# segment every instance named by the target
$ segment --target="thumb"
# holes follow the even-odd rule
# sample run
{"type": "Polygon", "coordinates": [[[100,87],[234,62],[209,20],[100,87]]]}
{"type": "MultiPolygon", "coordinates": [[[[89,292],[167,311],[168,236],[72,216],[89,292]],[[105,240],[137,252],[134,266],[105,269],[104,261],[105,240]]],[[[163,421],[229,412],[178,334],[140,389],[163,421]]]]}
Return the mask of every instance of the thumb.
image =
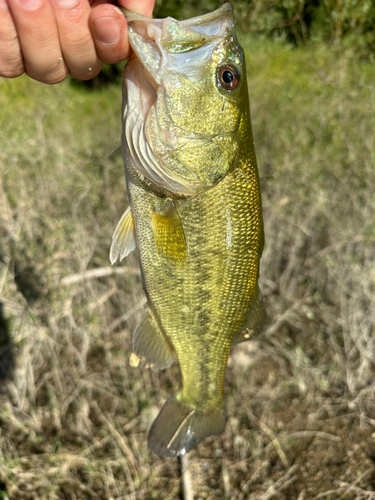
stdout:
{"type": "Polygon", "coordinates": [[[122,61],[128,57],[129,53],[129,48],[127,30],[127,23],[123,14],[119,8],[109,4],[101,4],[92,8],[89,19],[90,28],[93,36],[97,53],[99,57],[103,62],[111,64],[122,61]]]}

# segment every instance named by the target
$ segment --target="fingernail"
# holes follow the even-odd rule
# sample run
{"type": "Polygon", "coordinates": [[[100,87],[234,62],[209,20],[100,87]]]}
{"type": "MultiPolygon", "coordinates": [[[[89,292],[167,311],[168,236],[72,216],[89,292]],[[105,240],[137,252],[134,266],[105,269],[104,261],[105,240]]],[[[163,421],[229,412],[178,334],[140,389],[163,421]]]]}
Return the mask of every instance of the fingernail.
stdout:
{"type": "Polygon", "coordinates": [[[78,3],[78,1],[76,0],[55,0],[56,4],[60,7],[65,8],[71,8],[75,7],[78,3]]]}
{"type": "Polygon", "coordinates": [[[19,0],[19,2],[23,7],[26,10],[30,11],[37,10],[42,4],[42,0],[19,0]]]}
{"type": "Polygon", "coordinates": [[[0,0],[0,8],[7,9],[8,7],[6,0],[0,0]]]}
{"type": "Polygon", "coordinates": [[[120,38],[120,28],[119,24],[115,19],[111,18],[102,18],[94,21],[94,28],[97,36],[100,42],[106,45],[113,45],[117,44],[120,38]]]}

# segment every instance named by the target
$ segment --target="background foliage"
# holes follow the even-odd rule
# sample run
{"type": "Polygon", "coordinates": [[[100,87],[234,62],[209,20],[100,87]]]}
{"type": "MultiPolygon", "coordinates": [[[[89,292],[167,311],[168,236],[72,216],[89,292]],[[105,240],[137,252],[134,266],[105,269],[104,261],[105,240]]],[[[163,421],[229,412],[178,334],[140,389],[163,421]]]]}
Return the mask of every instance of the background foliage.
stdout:
{"type": "MultiPolygon", "coordinates": [[[[375,3],[371,0],[234,0],[232,4],[238,29],[245,32],[258,32],[273,36],[285,38],[298,44],[305,43],[310,40],[317,40],[332,42],[344,41],[362,56],[372,57],[375,46],[375,3]]],[[[225,2],[220,0],[209,0],[204,3],[204,9],[200,0],[157,0],[154,17],[163,17],[170,16],[182,19],[213,10],[225,2]]]]}

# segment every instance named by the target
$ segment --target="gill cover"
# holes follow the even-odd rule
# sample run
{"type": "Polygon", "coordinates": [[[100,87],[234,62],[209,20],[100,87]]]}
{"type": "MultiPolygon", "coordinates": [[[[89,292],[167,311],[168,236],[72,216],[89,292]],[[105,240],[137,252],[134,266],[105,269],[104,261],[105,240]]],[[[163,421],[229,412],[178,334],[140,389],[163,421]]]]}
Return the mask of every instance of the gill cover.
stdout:
{"type": "Polygon", "coordinates": [[[191,196],[204,191],[218,182],[236,162],[239,146],[237,136],[241,115],[240,102],[241,82],[244,77],[243,52],[235,36],[231,7],[227,3],[213,13],[183,21],[170,18],[156,20],[137,14],[126,12],[129,29],[129,39],[133,54],[124,71],[124,125],[123,138],[125,162],[129,169],[133,169],[148,182],[173,194],[191,196]],[[218,70],[230,63],[240,78],[238,88],[228,92],[218,81],[218,70]]]}

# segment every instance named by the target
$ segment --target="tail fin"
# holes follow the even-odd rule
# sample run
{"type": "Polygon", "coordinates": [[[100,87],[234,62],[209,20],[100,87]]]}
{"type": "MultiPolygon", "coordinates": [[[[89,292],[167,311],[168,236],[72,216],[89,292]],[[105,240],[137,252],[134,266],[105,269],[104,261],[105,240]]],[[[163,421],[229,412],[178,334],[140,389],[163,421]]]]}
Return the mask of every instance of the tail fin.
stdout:
{"type": "Polygon", "coordinates": [[[194,408],[188,406],[172,397],[165,403],[158,416],[151,426],[148,437],[148,448],[159,456],[172,457],[183,455],[208,436],[223,432],[225,425],[225,410],[223,405],[213,411],[205,413],[194,408]]]}

